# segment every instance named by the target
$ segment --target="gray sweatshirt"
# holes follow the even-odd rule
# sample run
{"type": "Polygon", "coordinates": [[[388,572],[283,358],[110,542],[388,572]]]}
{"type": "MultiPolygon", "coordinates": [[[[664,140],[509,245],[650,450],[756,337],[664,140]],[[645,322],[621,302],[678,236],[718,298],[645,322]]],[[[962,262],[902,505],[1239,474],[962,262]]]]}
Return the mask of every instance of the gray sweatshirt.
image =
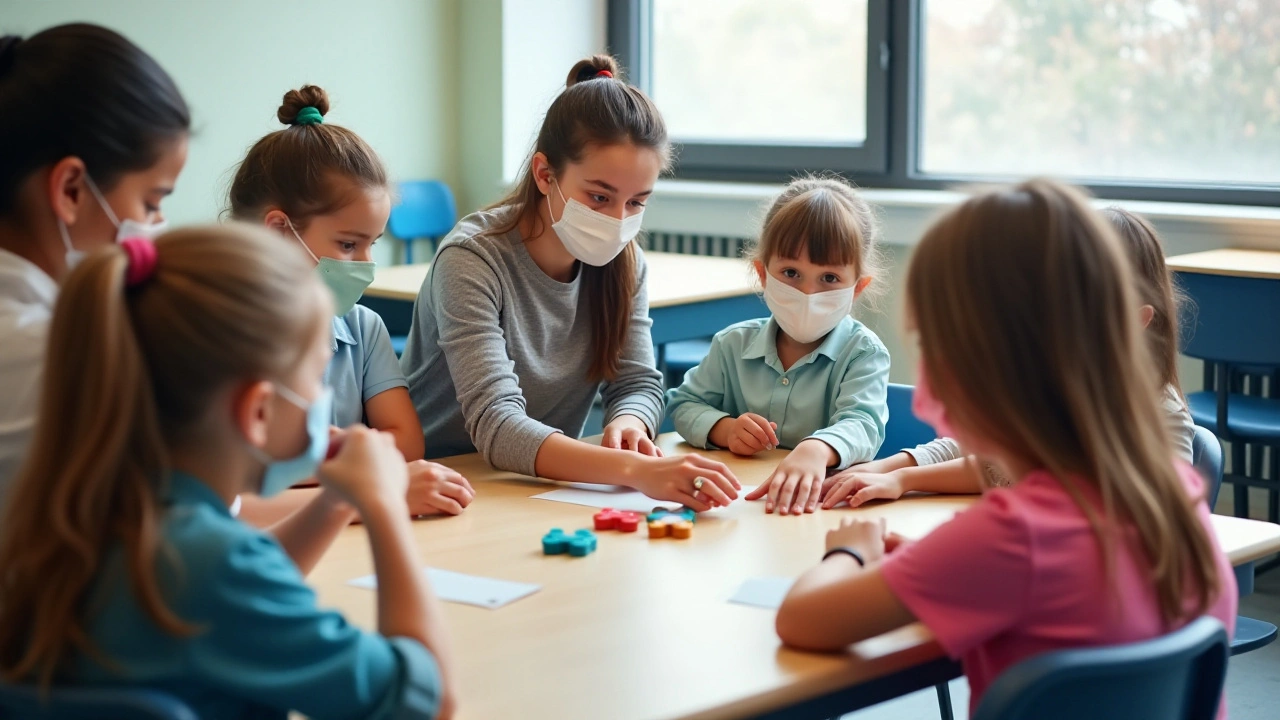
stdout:
{"type": "MultiPolygon", "coordinates": [[[[537,451],[546,438],[557,431],[578,438],[601,384],[586,381],[593,346],[588,300],[579,290],[579,275],[566,284],[550,278],[534,263],[517,231],[497,236],[483,234],[508,216],[508,207],[465,216],[444,240],[414,306],[414,316],[401,362],[423,430],[428,458],[478,451],[495,467],[534,476],[537,451]]],[[[663,415],[663,380],[655,365],[646,285],[647,265],[640,256],[638,285],[617,378],[602,385],[606,424],[623,413],[639,417],[655,437],[663,415]]]]}

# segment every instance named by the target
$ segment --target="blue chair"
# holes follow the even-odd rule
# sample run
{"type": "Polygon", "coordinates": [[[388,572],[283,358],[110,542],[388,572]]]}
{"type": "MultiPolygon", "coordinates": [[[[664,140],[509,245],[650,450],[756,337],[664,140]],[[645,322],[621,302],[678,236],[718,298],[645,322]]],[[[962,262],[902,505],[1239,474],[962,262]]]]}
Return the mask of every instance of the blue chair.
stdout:
{"type": "Polygon", "coordinates": [[[136,688],[80,687],[54,687],[44,696],[39,688],[33,686],[0,684],[0,719],[19,718],[26,720],[198,720],[196,713],[178,699],[160,691],[136,688]]]}
{"type": "Polygon", "coordinates": [[[915,417],[912,408],[913,386],[893,383],[889,383],[888,388],[887,402],[889,413],[889,419],[886,425],[886,436],[875,459],[880,459],[894,455],[904,449],[909,449],[930,441],[936,438],[936,433],[932,427],[915,417]]]}
{"type": "Polygon", "coordinates": [[[1131,720],[1135,718],[1160,718],[1164,720],[1213,720],[1217,715],[1228,659],[1226,633],[1220,621],[1204,616],[1170,634],[1147,641],[1125,645],[1056,651],[1034,657],[1010,667],[988,688],[971,720],[1131,720]]]}
{"type": "Polygon", "coordinates": [[[700,339],[668,343],[659,348],[659,362],[668,387],[676,387],[680,385],[688,371],[702,362],[710,352],[711,338],[700,339]]]}
{"type": "MultiPolygon", "coordinates": [[[[1223,454],[1219,439],[1208,429],[1197,426],[1193,440],[1193,465],[1206,482],[1206,497],[1211,510],[1216,503],[1223,479],[1223,454]]],[[[1274,624],[1238,615],[1235,632],[1230,645],[1232,656],[1249,652],[1265,646],[1276,640],[1278,631],[1274,624]]],[[[1239,578],[1241,595],[1251,592],[1252,572],[1247,577],[1239,578]]]]}
{"type": "Polygon", "coordinates": [[[391,211],[388,227],[392,235],[404,242],[404,263],[410,265],[413,261],[413,243],[425,239],[434,244],[452,229],[457,219],[456,203],[450,188],[443,182],[434,180],[402,182],[399,186],[399,202],[391,211]]]}
{"type": "Polygon", "coordinates": [[[1235,486],[1235,515],[1248,517],[1248,486],[1261,487],[1269,490],[1269,520],[1280,523],[1280,401],[1277,397],[1277,383],[1280,379],[1280,334],[1258,327],[1258,319],[1280,307],[1280,281],[1193,273],[1179,273],[1179,282],[1195,302],[1187,304],[1180,322],[1184,330],[1182,353],[1205,362],[1205,391],[1188,395],[1188,406],[1196,424],[1211,429],[1221,440],[1231,443],[1231,473],[1224,479],[1235,486]],[[1269,477],[1263,478],[1263,447],[1272,447],[1269,477]],[[1271,376],[1270,397],[1260,396],[1261,381],[1263,376],[1271,376]]]}

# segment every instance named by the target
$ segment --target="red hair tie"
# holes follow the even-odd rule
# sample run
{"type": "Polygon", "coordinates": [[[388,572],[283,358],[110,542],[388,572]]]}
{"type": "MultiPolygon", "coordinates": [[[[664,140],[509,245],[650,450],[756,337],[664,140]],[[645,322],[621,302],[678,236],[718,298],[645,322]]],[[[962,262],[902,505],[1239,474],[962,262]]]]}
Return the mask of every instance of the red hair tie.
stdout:
{"type": "Polygon", "coordinates": [[[613,74],[610,70],[602,69],[596,73],[595,77],[601,77],[614,78],[613,74]]]}
{"type": "Polygon", "coordinates": [[[155,245],[152,241],[142,238],[130,238],[121,241],[120,246],[128,258],[125,280],[127,287],[135,287],[149,280],[154,274],[157,263],[157,251],[155,245]]]}

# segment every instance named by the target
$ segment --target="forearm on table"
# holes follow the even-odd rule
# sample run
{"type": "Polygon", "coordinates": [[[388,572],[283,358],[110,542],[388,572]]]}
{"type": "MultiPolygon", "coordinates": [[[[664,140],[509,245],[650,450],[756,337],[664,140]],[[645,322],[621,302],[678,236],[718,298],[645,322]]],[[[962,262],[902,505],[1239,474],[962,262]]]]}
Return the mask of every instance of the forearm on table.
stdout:
{"type": "Polygon", "coordinates": [[[899,472],[904,490],[908,491],[927,492],[950,494],[974,494],[982,492],[982,481],[980,475],[965,457],[936,464],[903,468],[899,472]]]}

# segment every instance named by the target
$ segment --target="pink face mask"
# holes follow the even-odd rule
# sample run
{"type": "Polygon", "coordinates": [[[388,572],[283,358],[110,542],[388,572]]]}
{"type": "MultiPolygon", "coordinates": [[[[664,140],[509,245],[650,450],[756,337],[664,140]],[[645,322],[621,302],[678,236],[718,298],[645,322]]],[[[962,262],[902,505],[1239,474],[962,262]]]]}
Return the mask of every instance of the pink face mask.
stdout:
{"type": "Polygon", "coordinates": [[[918,365],[916,383],[913,395],[912,410],[916,417],[933,427],[939,436],[955,438],[954,431],[949,422],[945,406],[933,395],[926,379],[927,374],[921,361],[918,365]]]}

